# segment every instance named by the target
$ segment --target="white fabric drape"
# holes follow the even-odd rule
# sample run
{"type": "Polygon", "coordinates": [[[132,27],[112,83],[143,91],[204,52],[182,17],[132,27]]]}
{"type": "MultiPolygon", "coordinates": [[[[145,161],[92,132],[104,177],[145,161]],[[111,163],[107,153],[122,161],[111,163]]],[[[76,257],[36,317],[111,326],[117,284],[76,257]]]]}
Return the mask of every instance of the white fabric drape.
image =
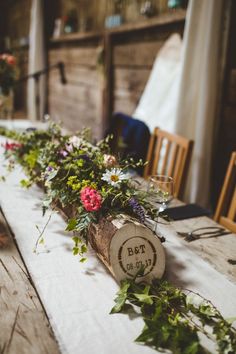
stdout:
{"type": "Polygon", "coordinates": [[[150,130],[152,132],[157,126],[170,132],[174,132],[175,124],[174,116],[176,111],[177,97],[179,86],[182,42],[180,35],[175,33],[167,40],[159,51],[154,63],[147,83],[141,98],[135,111],[132,116],[146,123],[150,130]]]}
{"type": "MultiPolygon", "coordinates": [[[[45,68],[45,58],[44,35],[43,12],[43,0],[32,0],[31,15],[30,25],[29,48],[29,66],[28,73],[31,74],[35,73],[35,72],[45,68]]],[[[28,93],[27,98],[28,116],[30,120],[42,119],[43,117],[45,105],[45,88],[46,86],[45,75],[41,75],[39,82],[39,93],[40,101],[39,114],[37,111],[36,100],[35,98],[37,89],[36,84],[34,79],[28,79],[28,93]]]]}
{"type": "Polygon", "coordinates": [[[194,140],[194,148],[185,197],[185,202],[196,202],[204,206],[209,206],[210,190],[210,177],[212,154],[212,148],[214,141],[215,128],[217,124],[217,106],[220,90],[220,81],[222,77],[226,37],[230,14],[230,0],[189,0],[182,50],[180,41],[175,35],[168,40],[158,54],[149,79],[139,104],[133,116],[145,122],[151,130],[156,126],[168,131],[179,134],[194,140]]]}
{"type": "Polygon", "coordinates": [[[180,83],[179,92],[175,122],[176,122],[175,131],[180,134],[189,138],[193,139],[195,143],[192,158],[192,162],[186,195],[186,200],[193,202],[197,202],[204,206],[208,206],[209,202],[210,188],[210,178],[212,154],[212,149],[214,141],[215,126],[217,125],[217,102],[219,98],[220,86],[220,81],[222,69],[222,59],[223,55],[222,51],[224,38],[223,23],[225,26],[225,17],[229,8],[229,1],[221,0],[191,0],[189,4],[184,35],[183,50],[182,67],[180,75],[180,83]]]}

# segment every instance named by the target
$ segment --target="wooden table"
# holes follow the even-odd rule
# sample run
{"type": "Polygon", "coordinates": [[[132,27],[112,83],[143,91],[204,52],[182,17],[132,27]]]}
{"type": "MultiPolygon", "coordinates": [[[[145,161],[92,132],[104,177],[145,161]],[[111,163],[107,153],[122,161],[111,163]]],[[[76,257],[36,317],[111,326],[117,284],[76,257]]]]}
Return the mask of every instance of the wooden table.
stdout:
{"type": "Polygon", "coordinates": [[[0,329],[0,354],[11,353],[59,353],[58,346],[55,339],[45,311],[33,283],[18,249],[17,245],[1,211],[0,214],[0,329]]]}
{"type": "MultiPolygon", "coordinates": [[[[134,354],[156,353],[152,349],[133,343],[144,323],[138,319],[131,321],[124,315],[109,315],[118,286],[91,249],[89,252],[89,261],[82,266],[71,253],[72,242],[64,232],[65,223],[58,214],[54,215],[46,233],[46,248],[42,248],[37,256],[32,251],[37,236],[36,223],[41,229],[47,221],[41,217],[40,205],[43,193],[36,186],[25,192],[17,184],[24,174],[19,167],[14,172],[7,176],[7,182],[0,184],[0,204],[2,208],[0,216],[0,353],[48,353],[52,354],[60,352],[72,354],[80,352],[87,354],[101,353],[108,354],[112,351],[115,354],[134,354]],[[11,231],[7,225],[9,221],[11,231]],[[70,336],[74,342],[69,341],[70,336]]],[[[175,284],[198,291],[216,304],[225,316],[232,317],[236,315],[236,265],[229,264],[228,259],[236,259],[236,235],[231,234],[216,238],[200,239],[188,244],[173,231],[188,231],[201,226],[216,225],[213,221],[205,216],[158,226],[159,230],[166,238],[167,270],[165,276],[175,284]]],[[[0,166],[4,164],[0,153],[0,166]]],[[[0,175],[4,169],[0,167],[0,175]]]]}

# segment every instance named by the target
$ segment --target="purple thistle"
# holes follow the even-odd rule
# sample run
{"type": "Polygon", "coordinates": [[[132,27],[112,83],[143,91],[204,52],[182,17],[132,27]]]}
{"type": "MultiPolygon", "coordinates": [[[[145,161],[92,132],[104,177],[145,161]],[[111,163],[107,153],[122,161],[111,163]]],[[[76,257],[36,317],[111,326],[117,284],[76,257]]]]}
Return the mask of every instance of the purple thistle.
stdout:
{"type": "Polygon", "coordinates": [[[78,158],[85,160],[86,161],[90,161],[90,159],[88,155],[86,154],[82,154],[78,156],[80,157],[78,158]]]}
{"type": "Polygon", "coordinates": [[[138,215],[139,218],[141,223],[144,223],[145,221],[145,214],[144,209],[133,196],[128,202],[129,204],[132,208],[134,213],[138,215]]]}

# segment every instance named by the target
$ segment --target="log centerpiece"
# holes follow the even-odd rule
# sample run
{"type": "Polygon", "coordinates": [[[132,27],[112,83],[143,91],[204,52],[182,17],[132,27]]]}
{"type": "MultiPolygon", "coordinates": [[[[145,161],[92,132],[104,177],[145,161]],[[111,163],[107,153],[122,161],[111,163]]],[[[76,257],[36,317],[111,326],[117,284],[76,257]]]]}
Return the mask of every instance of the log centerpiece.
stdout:
{"type": "Polygon", "coordinates": [[[110,271],[117,281],[121,281],[127,278],[133,278],[142,267],[145,267],[143,276],[137,276],[140,281],[144,280],[148,282],[155,278],[161,278],[165,269],[165,256],[164,249],[158,237],[156,237],[150,229],[128,216],[124,215],[115,218],[111,217],[102,219],[98,224],[92,224],[89,231],[89,241],[99,257],[110,271]]]}

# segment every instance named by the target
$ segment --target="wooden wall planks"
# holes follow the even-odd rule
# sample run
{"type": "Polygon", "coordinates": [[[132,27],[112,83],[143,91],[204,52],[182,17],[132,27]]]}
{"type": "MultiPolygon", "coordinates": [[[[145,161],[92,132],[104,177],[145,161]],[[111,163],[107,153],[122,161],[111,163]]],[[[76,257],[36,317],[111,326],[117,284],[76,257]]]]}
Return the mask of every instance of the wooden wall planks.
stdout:
{"type": "Polygon", "coordinates": [[[157,53],[161,47],[164,41],[152,41],[148,42],[144,41],[141,37],[138,43],[132,43],[118,44],[114,46],[113,56],[114,60],[114,66],[124,66],[128,67],[132,66],[137,67],[141,66],[142,67],[148,67],[151,69],[152,66],[157,53]]]}
{"type": "Polygon", "coordinates": [[[57,121],[61,121],[66,128],[72,131],[79,130],[85,127],[91,127],[93,136],[100,138],[102,135],[101,118],[102,92],[103,78],[97,66],[99,42],[95,45],[85,46],[80,45],[76,47],[60,47],[49,50],[49,64],[51,65],[61,61],[65,64],[65,74],[67,81],[66,85],[61,85],[59,72],[55,70],[50,73],[48,85],[49,89],[49,106],[51,118],[57,121]]]}
{"type": "Polygon", "coordinates": [[[121,111],[131,116],[136,107],[144,89],[151,71],[152,66],[156,56],[163,43],[160,41],[149,41],[147,42],[142,39],[136,43],[114,44],[113,55],[114,90],[113,103],[113,111],[121,111]]]}
{"type": "MultiPolygon", "coordinates": [[[[25,118],[27,118],[27,82],[25,81],[16,85],[14,93],[14,104],[16,113],[20,112],[23,116],[25,118]]],[[[27,75],[28,75],[28,46],[27,46],[17,49],[16,52],[17,62],[19,69],[19,77],[23,77],[27,75]]]]}
{"type": "Polygon", "coordinates": [[[58,346],[43,308],[36,292],[31,282],[30,277],[22,261],[18,251],[8,229],[0,210],[0,246],[1,250],[0,265],[0,352],[3,354],[11,354],[15,353],[26,354],[30,353],[39,354],[45,353],[58,354],[60,353],[58,346]]]}
{"type": "Polygon", "coordinates": [[[65,72],[68,83],[64,87],[60,82],[60,77],[57,70],[51,71],[49,79],[49,113],[53,119],[62,121],[67,129],[78,130],[85,126],[91,126],[95,138],[101,138],[109,124],[112,113],[117,110],[131,115],[134,111],[145,87],[157,54],[166,39],[174,32],[182,33],[184,26],[184,14],[181,13],[179,18],[175,19],[171,22],[169,16],[166,23],[162,23],[158,17],[156,25],[152,23],[151,27],[141,25],[141,27],[136,25],[123,28],[124,32],[120,33],[122,26],[115,29],[109,30],[89,36],[69,36],[69,41],[64,37],[59,41],[52,41],[49,53],[49,65],[54,64],[59,61],[65,62],[65,72]]]}

